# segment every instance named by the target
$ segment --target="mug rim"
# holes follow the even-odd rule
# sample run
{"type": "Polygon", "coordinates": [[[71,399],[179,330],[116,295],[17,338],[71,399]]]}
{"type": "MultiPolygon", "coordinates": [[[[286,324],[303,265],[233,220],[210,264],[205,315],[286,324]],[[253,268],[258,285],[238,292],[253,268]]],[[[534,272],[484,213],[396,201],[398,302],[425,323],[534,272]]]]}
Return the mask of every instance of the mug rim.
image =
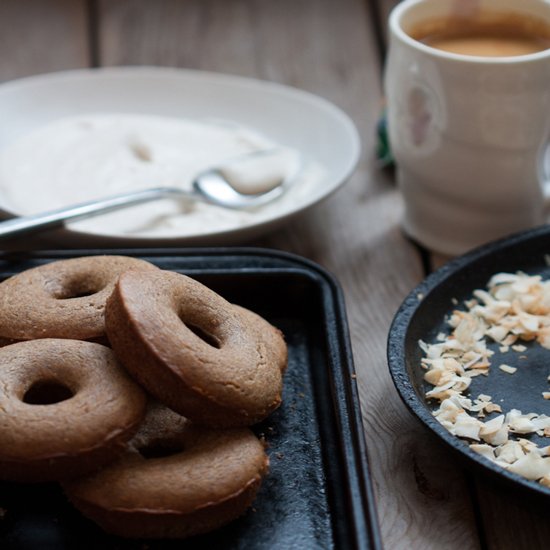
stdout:
{"type": "MultiPolygon", "coordinates": [[[[426,54],[446,61],[485,65],[493,64],[498,65],[511,65],[522,63],[535,62],[550,57],[550,47],[541,51],[529,54],[509,56],[479,56],[460,54],[446,51],[426,45],[420,41],[413,38],[403,30],[401,23],[401,19],[405,13],[414,8],[418,5],[438,1],[436,0],[403,0],[392,9],[389,18],[389,33],[411,47],[426,54]]],[[[550,14],[550,3],[545,0],[530,0],[547,7],[550,14]]],[[[518,7],[521,8],[521,3],[518,3],[518,7]]],[[[517,13],[521,13],[520,9],[517,13]]]]}

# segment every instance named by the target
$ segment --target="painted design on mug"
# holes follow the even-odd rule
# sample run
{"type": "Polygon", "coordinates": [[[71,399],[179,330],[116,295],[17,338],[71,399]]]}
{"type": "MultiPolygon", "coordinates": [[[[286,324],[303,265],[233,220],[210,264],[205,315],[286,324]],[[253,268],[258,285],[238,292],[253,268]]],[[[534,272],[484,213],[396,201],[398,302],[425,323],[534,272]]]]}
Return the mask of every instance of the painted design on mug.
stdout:
{"type": "Polygon", "coordinates": [[[414,145],[420,147],[427,139],[431,124],[433,119],[430,107],[430,99],[426,91],[420,88],[413,88],[408,95],[407,106],[409,128],[411,140],[414,145]]]}

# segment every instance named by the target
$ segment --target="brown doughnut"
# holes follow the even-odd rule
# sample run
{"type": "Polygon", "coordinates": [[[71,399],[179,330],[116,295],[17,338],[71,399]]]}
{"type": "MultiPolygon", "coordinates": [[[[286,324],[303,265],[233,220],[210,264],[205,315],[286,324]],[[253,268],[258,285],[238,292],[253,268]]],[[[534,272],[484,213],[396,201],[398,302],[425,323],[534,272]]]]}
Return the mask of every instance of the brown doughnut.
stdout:
{"type": "Polygon", "coordinates": [[[8,343],[39,338],[63,338],[106,342],[104,323],[104,311],[105,303],[112,290],[119,275],[129,269],[151,270],[157,268],[148,262],[134,258],[118,256],[91,256],[57,261],[21,272],[0,283],[0,343],[8,343]]]}
{"type": "Polygon", "coordinates": [[[64,339],[40,339],[13,344],[0,349],[0,478],[19,481],[48,481],[69,478],[87,473],[117,457],[125,448],[126,442],[134,435],[145,413],[146,395],[130,378],[117,361],[111,349],[96,343],[64,339]]]}
{"type": "Polygon", "coordinates": [[[100,525],[105,531],[120,536],[134,538],[182,538],[213,530],[237,518],[249,507],[268,468],[268,460],[262,444],[248,428],[217,430],[197,426],[167,408],[154,405],[136,436],[130,443],[127,454],[117,461],[88,477],[70,481],[63,485],[69,500],[85,515],[100,525]]]}
{"type": "Polygon", "coordinates": [[[261,420],[278,407],[281,401],[282,374],[286,366],[287,356],[286,346],[280,331],[255,314],[236,307],[195,280],[177,273],[158,270],[154,271],[129,271],[121,276],[106,306],[106,330],[112,346],[123,365],[158,400],[197,423],[218,427],[251,425],[261,420]]]}

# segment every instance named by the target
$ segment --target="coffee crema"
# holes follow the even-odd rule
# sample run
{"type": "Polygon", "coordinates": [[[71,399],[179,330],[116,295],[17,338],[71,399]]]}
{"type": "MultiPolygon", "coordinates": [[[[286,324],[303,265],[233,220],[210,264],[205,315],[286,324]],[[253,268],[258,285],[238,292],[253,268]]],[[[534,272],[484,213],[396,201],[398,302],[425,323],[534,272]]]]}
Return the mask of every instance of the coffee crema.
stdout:
{"type": "Polygon", "coordinates": [[[407,30],[409,36],[431,47],[444,51],[468,56],[489,57],[509,57],[527,55],[543,51],[550,48],[550,25],[539,19],[517,14],[488,14],[479,14],[474,17],[450,17],[425,21],[407,30]]]}

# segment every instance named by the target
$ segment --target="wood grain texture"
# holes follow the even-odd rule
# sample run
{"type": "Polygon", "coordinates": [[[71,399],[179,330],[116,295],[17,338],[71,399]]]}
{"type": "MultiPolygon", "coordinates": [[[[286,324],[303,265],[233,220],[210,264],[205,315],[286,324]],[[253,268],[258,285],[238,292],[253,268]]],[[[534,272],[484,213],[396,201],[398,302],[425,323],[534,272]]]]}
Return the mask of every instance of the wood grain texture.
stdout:
{"type": "Polygon", "coordinates": [[[401,201],[392,181],[376,170],[373,163],[374,131],[380,107],[380,65],[364,2],[359,0],[245,1],[161,1],[127,0],[112,2],[105,0],[100,5],[100,60],[104,65],[133,64],[172,65],[244,75],[293,85],[324,96],[351,115],[362,135],[364,152],[354,177],[333,197],[265,239],[249,243],[277,248],[301,254],[322,264],[337,276],[345,292],[372,471],[374,476],[384,542],[387,548],[477,548],[477,538],[464,479],[444,450],[434,443],[401,404],[388,374],[385,353],[387,332],[393,315],[403,297],[424,276],[417,252],[400,233],[401,201]]]}
{"type": "Polygon", "coordinates": [[[438,269],[446,264],[455,257],[438,253],[432,253],[430,256],[431,260],[430,265],[431,263],[431,270],[434,271],[438,269]]]}
{"type": "Polygon", "coordinates": [[[85,67],[89,64],[86,2],[82,0],[0,0],[0,47],[2,54],[0,61],[0,81],[46,72],[85,67]]]}
{"type": "Polygon", "coordinates": [[[546,505],[541,501],[530,501],[527,497],[516,492],[507,487],[491,484],[482,479],[477,479],[477,493],[481,518],[488,550],[531,550],[548,548],[550,539],[550,525],[547,503],[546,505]]]}
{"type": "Polygon", "coordinates": [[[370,5],[372,15],[374,19],[372,23],[379,29],[381,38],[387,45],[388,33],[388,19],[391,11],[395,5],[399,3],[399,0],[367,0],[370,5]]]}

